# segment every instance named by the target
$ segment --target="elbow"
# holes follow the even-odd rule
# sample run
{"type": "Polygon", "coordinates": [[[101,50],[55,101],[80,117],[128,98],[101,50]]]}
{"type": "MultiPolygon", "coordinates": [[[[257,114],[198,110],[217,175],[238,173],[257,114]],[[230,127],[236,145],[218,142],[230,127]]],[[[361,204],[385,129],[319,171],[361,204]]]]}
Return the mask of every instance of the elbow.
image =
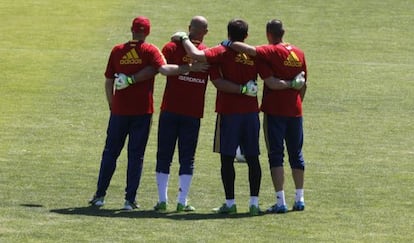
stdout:
{"type": "Polygon", "coordinates": [[[161,67],[160,67],[156,73],[159,73],[165,76],[168,76],[169,73],[167,68],[161,67]]]}

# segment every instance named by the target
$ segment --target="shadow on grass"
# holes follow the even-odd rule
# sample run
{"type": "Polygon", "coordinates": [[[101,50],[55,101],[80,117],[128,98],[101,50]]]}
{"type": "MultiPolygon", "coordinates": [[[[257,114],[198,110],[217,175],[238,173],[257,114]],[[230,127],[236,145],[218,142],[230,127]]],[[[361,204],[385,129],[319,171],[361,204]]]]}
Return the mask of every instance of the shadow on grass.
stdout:
{"type": "Polygon", "coordinates": [[[181,213],[173,212],[160,213],[152,210],[138,210],[130,211],[105,209],[101,209],[94,207],[79,207],[71,208],[53,209],[49,211],[51,212],[60,214],[73,215],[81,215],[99,217],[122,218],[164,218],[174,220],[195,220],[218,219],[240,218],[249,217],[253,217],[246,213],[240,213],[228,215],[213,213],[205,213],[185,212],[181,213]]]}

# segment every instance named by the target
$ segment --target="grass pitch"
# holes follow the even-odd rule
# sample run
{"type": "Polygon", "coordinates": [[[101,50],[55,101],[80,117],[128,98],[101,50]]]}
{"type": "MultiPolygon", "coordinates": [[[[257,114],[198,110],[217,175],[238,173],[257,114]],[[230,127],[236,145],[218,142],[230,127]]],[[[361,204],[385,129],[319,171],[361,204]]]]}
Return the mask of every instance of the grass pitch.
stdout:
{"type": "MultiPolygon", "coordinates": [[[[0,65],[3,78],[0,84],[0,242],[229,242],[408,242],[414,238],[413,190],[414,128],[414,78],[412,69],[414,62],[413,2],[404,0],[330,1],[210,1],[206,3],[198,1],[173,2],[151,1],[74,1],[62,3],[48,0],[30,2],[18,0],[2,3],[0,10],[0,65]],[[172,210],[165,214],[152,213],[151,209],[157,199],[154,170],[155,164],[157,122],[165,77],[157,76],[155,99],[157,110],[147,148],[142,182],[137,196],[142,210],[129,213],[120,213],[125,185],[126,153],[122,154],[108,193],[106,206],[101,210],[90,210],[87,204],[95,189],[108,115],[104,92],[104,70],[111,47],[130,38],[130,22],[137,15],[147,15],[152,21],[151,34],[147,40],[161,48],[175,31],[186,30],[192,15],[204,15],[209,21],[209,33],[204,41],[211,47],[226,38],[226,24],[232,18],[239,17],[248,21],[250,27],[247,42],[254,45],[265,44],[265,22],[272,18],[281,18],[286,28],[285,41],[298,45],[305,51],[309,70],[309,86],[304,105],[305,144],[304,153],[307,164],[305,187],[306,212],[248,217],[248,189],[246,164],[236,164],[236,198],[240,214],[228,217],[212,214],[211,208],[219,206],[224,199],[219,170],[219,156],[211,152],[215,117],[214,109],[215,91],[212,85],[208,87],[205,113],[200,133],[194,180],[190,193],[191,203],[199,210],[189,214],[175,214],[172,210]]],[[[263,209],[274,203],[274,196],[267,164],[265,146],[261,143],[263,176],[260,202],[263,209]]],[[[178,163],[175,158],[172,168],[169,195],[171,205],[175,206],[178,163]]],[[[294,188],[287,168],[286,189],[288,204],[292,204],[294,188]]]]}

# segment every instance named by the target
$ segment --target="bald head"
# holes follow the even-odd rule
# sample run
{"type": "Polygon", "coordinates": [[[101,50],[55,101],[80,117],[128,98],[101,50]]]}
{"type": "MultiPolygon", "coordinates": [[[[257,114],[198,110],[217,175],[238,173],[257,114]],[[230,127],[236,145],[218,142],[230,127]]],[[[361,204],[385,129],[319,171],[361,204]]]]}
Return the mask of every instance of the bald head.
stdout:
{"type": "Polygon", "coordinates": [[[201,42],[208,31],[208,22],[206,18],[202,16],[194,16],[191,20],[189,27],[189,36],[191,40],[201,42]]]}
{"type": "Polygon", "coordinates": [[[190,27],[207,29],[208,25],[208,22],[206,18],[202,16],[195,16],[191,19],[190,26],[190,27]]]}

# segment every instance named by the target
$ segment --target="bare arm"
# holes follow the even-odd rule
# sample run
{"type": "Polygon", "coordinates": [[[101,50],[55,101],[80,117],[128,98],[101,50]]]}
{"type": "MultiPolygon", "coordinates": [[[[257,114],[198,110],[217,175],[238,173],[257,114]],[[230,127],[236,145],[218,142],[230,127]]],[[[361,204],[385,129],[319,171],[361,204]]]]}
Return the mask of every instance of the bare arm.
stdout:
{"type": "Polygon", "coordinates": [[[307,85],[306,82],[300,90],[300,95],[302,102],[303,102],[307,88],[307,85]]]}
{"type": "Polygon", "coordinates": [[[105,83],[105,89],[106,97],[108,104],[110,110],[111,110],[112,100],[112,98],[114,90],[114,79],[106,78],[105,83]]]}
{"type": "Polygon", "coordinates": [[[217,90],[224,92],[236,94],[241,94],[241,85],[240,85],[224,79],[223,78],[219,78],[212,81],[217,90]]]}
{"type": "Polygon", "coordinates": [[[267,86],[268,87],[273,90],[278,90],[287,89],[291,87],[291,81],[287,81],[276,78],[274,76],[270,76],[270,77],[263,79],[265,83],[267,86]]]}
{"type": "Polygon", "coordinates": [[[158,72],[152,66],[148,66],[146,67],[138,72],[138,73],[133,74],[132,77],[135,82],[139,82],[153,78],[158,72]]]}
{"type": "Polygon", "coordinates": [[[205,56],[204,51],[202,51],[196,48],[192,42],[188,39],[184,39],[183,38],[182,43],[187,53],[192,59],[202,62],[207,62],[207,60],[205,56]]]}
{"type": "Polygon", "coordinates": [[[229,47],[238,52],[245,53],[249,55],[250,56],[255,56],[257,55],[256,51],[256,47],[255,46],[251,46],[243,42],[238,42],[232,42],[229,46],[229,47]]]}
{"type": "Polygon", "coordinates": [[[191,72],[205,72],[207,71],[209,67],[208,63],[204,62],[194,62],[196,63],[191,63],[180,65],[172,64],[168,64],[161,66],[158,70],[161,74],[166,76],[177,75],[186,73],[191,72]]]}

